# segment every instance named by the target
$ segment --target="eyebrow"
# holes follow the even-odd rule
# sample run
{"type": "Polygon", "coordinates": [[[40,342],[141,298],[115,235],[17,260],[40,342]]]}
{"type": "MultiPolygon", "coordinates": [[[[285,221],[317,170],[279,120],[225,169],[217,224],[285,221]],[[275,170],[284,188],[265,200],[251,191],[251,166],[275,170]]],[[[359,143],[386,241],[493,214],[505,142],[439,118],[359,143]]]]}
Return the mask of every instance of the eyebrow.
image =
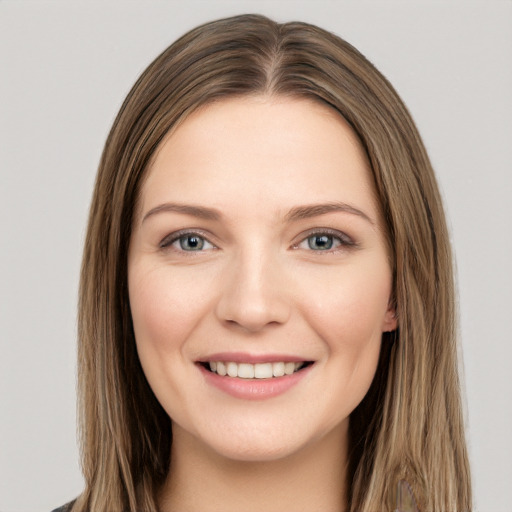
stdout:
{"type": "Polygon", "coordinates": [[[358,216],[369,222],[370,224],[374,225],[375,223],[365,212],[349,204],[341,202],[332,202],[332,203],[308,205],[295,207],[289,211],[285,218],[286,221],[294,221],[318,216],[330,213],[339,212],[347,213],[358,216]]]}
{"type": "MultiPolygon", "coordinates": [[[[285,216],[285,221],[290,222],[337,212],[347,213],[358,216],[362,218],[374,226],[375,223],[365,212],[351,205],[341,202],[331,202],[324,204],[318,204],[298,206],[291,209],[285,216]]],[[[165,203],[152,208],[143,216],[142,223],[148,218],[159,213],[166,212],[172,212],[184,214],[207,220],[219,221],[223,215],[217,210],[212,208],[175,203],[165,203]]]]}
{"type": "Polygon", "coordinates": [[[173,212],[185,214],[207,220],[212,220],[216,221],[220,219],[221,215],[219,211],[211,208],[175,203],[164,203],[149,210],[143,217],[142,222],[143,222],[149,217],[162,212],[173,212]]]}

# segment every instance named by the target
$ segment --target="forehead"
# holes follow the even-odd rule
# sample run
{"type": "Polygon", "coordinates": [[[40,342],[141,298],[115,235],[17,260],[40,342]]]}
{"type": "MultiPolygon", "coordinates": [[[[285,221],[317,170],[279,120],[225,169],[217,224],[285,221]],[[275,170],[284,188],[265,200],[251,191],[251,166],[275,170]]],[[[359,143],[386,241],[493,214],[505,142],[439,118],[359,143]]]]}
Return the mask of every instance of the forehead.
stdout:
{"type": "Polygon", "coordinates": [[[205,106],[192,114],[166,137],[159,147],[148,170],[141,197],[141,210],[153,207],[159,202],[174,200],[209,202],[209,206],[218,207],[228,200],[237,199],[241,202],[258,200],[267,205],[271,198],[285,207],[293,207],[294,200],[302,202],[310,195],[310,202],[320,201],[353,200],[367,203],[367,207],[375,208],[374,188],[368,160],[358,138],[343,117],[326,105],[309,99],[251,96],[224,100],[205,106]]]}

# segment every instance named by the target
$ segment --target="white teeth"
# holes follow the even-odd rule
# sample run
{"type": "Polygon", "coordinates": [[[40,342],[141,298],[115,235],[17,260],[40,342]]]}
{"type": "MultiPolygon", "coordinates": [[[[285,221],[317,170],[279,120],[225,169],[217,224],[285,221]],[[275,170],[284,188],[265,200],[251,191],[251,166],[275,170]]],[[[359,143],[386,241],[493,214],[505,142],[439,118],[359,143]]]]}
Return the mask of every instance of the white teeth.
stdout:
{"type": "Polygon", "coordinates": [[[249,379],[255,377],[255,366],[251,364],[241,363],[242,364],[238,364],[238,369],[237,376],[241,378],[245,378],[249,379]]]}
{"type": "Polygon", "coordinates": [[[290,375],[294,373],[295,369],[295,363],[291,362],[287,362],[286,364],[285,362],[285,373],[286,375],[290,375]]]}
{"type": "Polygon", "coordinates": [[[217,362],[216,365],[216,371],[218,375],[225,376],[227,373],[226,368],[223,362],[217,362]]]}
{"type": "Polygon", "coordinates": [[[228,362],[226,365],[227,373],[228,376],[233,377],[237,377],[238,375],[238,367],[237,363],[232,362],[228,362]]]}
{"type": "Polygon", "coordinates": [[[236,377],[246,379],[268,379],[274,377],[281,377],[285,375],[291,375],[296,371],[303,367],[304,363],[300,362],[295,363],[293,362],[258,363],[257,364],[243,363],[213,361],[209,363],[209,367],[212,372],[222,376],[236,377]]]}
{"type": "Polygon", "coordinates": [[[285,363],[281,362],[276,362],[278,363],[273,363],[273,376],[276,377],[284,376],[285,374],[285,363]]]}
{"type": "Polygon", "coordinates": [[[255,378],[265,379],[266,378],[271,378],[273,375],[272,363],[260,363],[254,365],[254,374],[255,378]]]}

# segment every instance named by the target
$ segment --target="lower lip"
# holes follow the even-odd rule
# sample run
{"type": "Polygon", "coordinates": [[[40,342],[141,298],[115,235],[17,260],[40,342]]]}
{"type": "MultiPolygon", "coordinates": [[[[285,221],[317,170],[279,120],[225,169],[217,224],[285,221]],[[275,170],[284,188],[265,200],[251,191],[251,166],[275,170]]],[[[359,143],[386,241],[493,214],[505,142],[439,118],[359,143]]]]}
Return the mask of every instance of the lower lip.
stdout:
{"type": "Polygon", "coordinates": [[[292,374],[283,376],[266,379],[246,379],[221,376],[208,370],[201,365],[197,365],[207,383],[228,394],[236,398],[248,400],[262,400],[280,395],[288,391],[302,380],[310,371],[313,366],[313,364],[292,374]]]}

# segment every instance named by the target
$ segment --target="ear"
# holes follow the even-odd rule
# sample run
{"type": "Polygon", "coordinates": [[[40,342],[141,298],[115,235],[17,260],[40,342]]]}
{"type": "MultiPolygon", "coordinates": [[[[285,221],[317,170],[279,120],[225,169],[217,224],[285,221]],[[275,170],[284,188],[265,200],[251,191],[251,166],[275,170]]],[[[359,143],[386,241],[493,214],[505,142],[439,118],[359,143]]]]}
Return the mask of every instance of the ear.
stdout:
{"type": "Polygon", "coordinates": [[[382,332],[391,332],[397,329],[398,325],[398,320],[396,311],[396,307],[390,303],[390,304],[383,320],[382,328],[382,332]]]}

